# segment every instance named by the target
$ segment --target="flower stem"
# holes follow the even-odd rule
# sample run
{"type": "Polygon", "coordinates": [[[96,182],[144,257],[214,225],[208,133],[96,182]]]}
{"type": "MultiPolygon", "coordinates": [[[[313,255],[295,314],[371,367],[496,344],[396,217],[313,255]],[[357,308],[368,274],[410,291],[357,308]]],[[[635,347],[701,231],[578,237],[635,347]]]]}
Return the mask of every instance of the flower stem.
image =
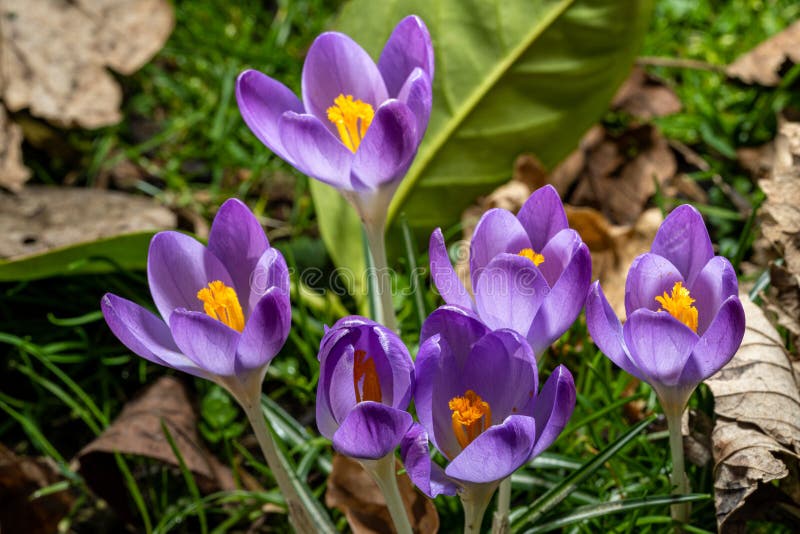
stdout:
{"type": "Polygon", "coordinates": [[[412,534],[413,530],[409,521],[408,514],[399,491],[397,482],[394,453],[390,453],[382,458],[375,460],[358,460],[361,464],[377,484],[382,493],[398,534],[412,534]]]}
{"type": "Polygon", "coordinates": [[[374,276],[375,283],[371,286],[378,294],[380,306],[376,311],[377,315],[374,319],[393,331],[397,332],[397,324],[393,302],[391,287],[391,273],[388,266],[385,244],[385,224],[365,223],[364,226],[371,257],[373,270],[368,276],[374,276]]]}
{"type": "Polygon", "coordinates": [[[498,493],[497,507],[493,517],[492,528],[492,534],[508,534],[510,530],[509,519],[511,491],[511,477],[510,475],[500,482],[498,493]]]}
{"type": "Polygon", "coordinates": [[[485,512],[497,486],[495,482],[492,484],[479,484],[471,485],[463,490],[459,495],[463,506],[465,520],[464,529],[464,534],[476,534],[480,533],[481,526],[485,512]]]}
{"type": "MultiPolygon", "coordinates": [[[[672,470],[670,479],[673,487],[673,494],[680,495],[688,494],[689,490],[689,486],[685,471],[683,441],[683,437],[681,433],[681,424],[682,408],[678,409],[665,409],[669,433],[669,438],[672,460],[672,470]]],[[[671,506],[671,514],[674,520],[682,524],[689,522],[690,510],[690,503],[679,503],[671,506]]],[[[676,525],[675,532],[679,533],[683,531],[681,525],[676,525]]]]}
{"type": "Polygon", "coordinates": [[[272,473],[286,502],[290,521],[296,532],[303,534],[321,532],[332,534],[336,531],[329,518],[315,499],[309,497],[296,489],[301,484],[296,474],[280,453],[266,424],[265,419],[260,407],[260,393],[257,399],[240,400],[242,406],[253,429],[263,454],[272,473]]]}

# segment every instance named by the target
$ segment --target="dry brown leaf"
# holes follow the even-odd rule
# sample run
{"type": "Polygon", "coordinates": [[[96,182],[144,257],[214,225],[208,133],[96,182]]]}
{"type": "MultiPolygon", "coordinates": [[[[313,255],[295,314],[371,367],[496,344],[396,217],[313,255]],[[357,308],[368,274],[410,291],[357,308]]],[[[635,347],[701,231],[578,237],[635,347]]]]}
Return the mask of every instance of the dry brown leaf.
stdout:
{"type": "Polygon", "coordinates": [[[623,111],[640,119],[646,120],[676,113],[682,109],[681,101],[671,88],[667,87],[662,80],[648,73],[640,67],[634,67],[630,75],[617,92],[612,102],[612,108],[623,111]]]}
{"type": "Polygon", "coordinates": [[[121,99],[121,90],[107,67],[123,74],[130,74],[147,62],[162,46],[171,32],[174,22],[172,8],[166,0],[4,0],[0,5],[0,95],[7,108],[12,111],[28,108],[32,114],[63,126],[78,126],[93,128],[114,124],[120,120],[119,106],[121,99]]]}
{"type": "Polygon", "coordinates": [[[747,83],[754,83],[771,87],[780,84],[782,68],[787,61],[795,64],[800,63],[800,21],[797,21],[781,32],[763,42],[753,49],[739,57],[736,61],[727,67],[726,74],[731,77],[737,78],[747,83]]]}
{"type": "MultiPolygon", "coordinates": [[[[354,534],[373,534],[394,532],[393,524],[382,494],[377,485],[357,461],[336,453],[333,459],[333,469],[327,483],[325,502],[328,507],[336,508],[344,513],[354,534]]],[[[413,530],[422,533],[437,533],[439,526],[439,517],[433,502],[415,489],[406,473],[398,477],[400,492],[407,510],[412,511],[409,516],[413,530]]],[[[397,461],[398,470],[403,466],[397,461]]]]}
{"type": "Polygon", "coordinates": [[[124,193],[94,189],[40,186],[29,186],[16,195],[0,193],[0,227],[3,231],[0,235],[0,259],[14,259],[60,247],[138,231],[175,228],[176,218],[174,214],[151,199],[124,193]]]}
{"type": "Polygon", "coordinates": [[[4,108],[0,105],[0,187],[13,191],[19,191],[23,184],[30,178],[30,171],[23,165],[21,147],[23,136],[22,129],[10,120],[4,108]]]}
{"type": "Polygon", "coordinates": [[[58,530],[58,524],[71,508],[75,500],[74,494],[70,491],[61,491],[31,500],[32,493],[63,480],[52,460],[18,456],[0,443],[0,531],[10,533],[49,534],[58,530]]]}
{"type": "Polygon", "coordinates": [[[146,389],[139,396],[128,403],[111,425],[96,439],[80,451],[76,457],[79,465],[77,469],[95,493],[104,499],[122,516],[128,516],[128,499],[124,482],[116,465],[114,452],[145,456],[175,466],[179,464],[162,430],[161,421],[166,425],[187,467],[194,475],[202,492],[237,489],[230,469],[222,464],[201,444],[196,427],[197,417],[184,385],[175,378],[164,375],[146,389]]]}
{"type": "Polygon", "coordinates": [[[744,293],[741,297],[744,308],[747,326],[741,347],[731,361],[717,375],[705,381],[714,395],[716,422],[712,435],[713,454],[715,465],[715,499],[719,529],[724,532],[744,532],[744,521],[758,513],[762,507],[758,505],[765,491],[772,503],[773,512],[782,498],[791,502],[772,481],[780,481],[780,487],[796,495],[798,459],[800,459],[800,389],[781,339],[760,308],[753,304],[744,293]]]}
{"type": "Polygon", "coordinates": [[[599,279],[608,300],[618,317],[623,320],[626,316],[624,302],[625,282],[630,264],[635,257],[649,250],[653,239],[663,219],[659,208],[652,208],[644,211],[632,226],[614,226],[598,211],[590,208],[565,205],[569,223],[580,235],[589,248],[592,256],[592,277],[599,279]]]}

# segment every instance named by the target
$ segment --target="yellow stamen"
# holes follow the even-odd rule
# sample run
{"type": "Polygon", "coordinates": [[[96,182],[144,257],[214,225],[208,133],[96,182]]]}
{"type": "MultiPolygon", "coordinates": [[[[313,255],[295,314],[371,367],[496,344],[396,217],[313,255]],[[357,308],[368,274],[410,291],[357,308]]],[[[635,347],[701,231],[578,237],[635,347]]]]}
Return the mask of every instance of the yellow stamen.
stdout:
{"type": "Polygon", "coordinates": [[[674,285],[670,296],[665,290],[662,296],[656,296],[655,300],[660,303],[662,307],[659,311],[666,311],[697,333],[698,321],[698,311],[692,304],[696,301],[690,295],[689,290],[682,286],[682,282],[678,281],[674,285]]]}
{"type": "Polygon", "coordinates": [[[235,291],[232,287],[227,286],[222,282],[218,280],[209,283],[207,287],[200,289],[197,294],[197,298],[203,302],[206,314],[215,319],[220,321],[231,328],[242,333],[245,322],[242,309],[235,291]]]}
{"type": "Polygon", "coordinates": [[[354,389],[357,402],[368,401],[381,402],[382,398],[380,383],[374,360],[368,357],[365,351],[357,349],[354,353],[353,378],[354,389]]]}
{"type": "Polygon", "coordinates": [[[479,435],[484,431],[491,426],[491,410],[489,404],[481,399],[473,390],[467,390],[463,397],[455,397],[450,400],[448,405],[452,413],[452,424],[454,433],[461,447],[464,448],[468,445],[479,435]]]}
{"type": "Polygon", "coordinates": [[[340,138],[347,148],[355,153],[364,137],[374,116],[374,111],[371,105],[360,100],[354,100],[352,95],[340,95],[334,99],[334,105],[327,109],[328,119],[336,125],[340,138]]]}
{"type": "Polygon", "coordinates": [[[532,248],[524,248],[519,251],[518,255],[526,258],[533,262],[537,267],[545,261],[545,259],[543,255],[535,252],[532,248]]]}

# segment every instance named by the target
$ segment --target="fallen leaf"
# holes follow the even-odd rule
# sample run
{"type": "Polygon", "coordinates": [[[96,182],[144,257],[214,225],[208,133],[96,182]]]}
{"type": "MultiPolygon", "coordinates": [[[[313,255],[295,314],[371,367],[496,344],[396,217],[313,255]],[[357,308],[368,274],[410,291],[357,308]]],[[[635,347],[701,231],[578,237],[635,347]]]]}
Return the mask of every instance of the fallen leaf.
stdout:
{"type": "MultiPolygon", "coordinates": [[[[395,532],[384,498],[377,485],[357,461],[335,453],[333,460],[333,468],[327,484],[325,502],[328,507],[336,508],[344,513],[354,534],[374,534],[395,532]]],[[[403,474],[398,477],[398,484],[406,509],[411,511],[409,517],[414,531],[427,534],[437,532],[439,528],[439,517],[433,502],[415,489],[407,474],[403,474]]],[[[398,460],[397,464],[398,470],[403,467],[398,460]]]]}
{"type": "Polygon", "coordinates": [[[22,129],[10,120],[4,108],[0,105],[0,187],[13,191],[19,191],[23,184],[30,178],[30,171],[23,164],[21,147],[23,136],[22,129]]]}
{"type": "Polygon", "coordinates": [[[127,403],[120,414],[106,430],[77,454],[78,471],[95,493],[106,501],[123,517],[130,517],[129,500],[124,482],[115,462],[114,452],[143,456],[178,467],[178,461],[162,430],[161,421],[166,425],[188,469],[194,474],[199,487],[205,493],[220,490],[233,490],[237,488],[231,470],[221,463],[202,445],[197,432],[197,416],[183,383],[171,376],[163,376],[145,389],[138,397],[127,403]]]}
{"type": "Polygon", "coordinates": [[[745,293],[741,297],[744,308],[747,326],[741,347],[731,361],[717,374],[706,381],[714,396],[716,421],[712,435],[713,454],[715,466],[715,499],[718,525],[721,532],[744,532],[744,521],[766,510],[776,511],[781,500],[791,503],[791,498],[783,492],[797,496],[798,482],[797,478],[800,453],[800,389],[793,372],[792,363],[779,335],[760,308],[750,301],[745,293]],[[772,503],[769,507],[760,506],[765,492],[772,503]]]}
{"type": "Polygon", "coordinates": [[[648,73],[642,67],[634,67],[629,77],[618,90],[612,102],[612,109],[621,110],[637,118],[644,120],[670,115],[679,112],[682,108],[681,101],[672,89],[667,86],[661,79],[648,73]]]}
{"type": "Polygon", "coordinates": [[[625,283],[629,267],[634,258],[650,249],[653,239],[663,219],[659,208],[651,208],[643,212],[633,225],[616,226],[611,224],[600,212],[592,208],[564,205],[570,226],[576,230],[590,249],[592,260],[592,277],[598,279],[609,302],[618,317],[623,320],[626,316],[624,303],[625,283]]]}
{"type": "Polygon", "coordinates": [[[154,200],[125,193],[94,189],[41,186],[29,186],[14,195],[0,193],[0,227],[4,230],[0,235],[0,259],[15,259],[61,247],[134,232],[175,228],[176,218],[171,211],[157,204],[154,200]]]}
{"type": "Polygon", "coordinates": [[[48,534],[58,531],[58,524],[67,514],[74,504],[75,496],[71,490],[58,491],[32,500],[31,497],[36,491],[63,480],[52,460],[19,456],[0,443],[0,531],[9,533],[48,534]]]}
{"type": "Polygon", "coordinates": [[[737,78],[749,84],[758,84],[769,87],[777,86],[780,82],[785,63],[789,62],[793,64],[800,63],[800,21],[797,21],[781,32],[773,36],[738,58],[726,70],[726,74],[730,77],[737,78]]]}
{"type": "Polygon", "coordinates": [[[119,106],[122,92],[107,66],[122,74],[130,74],[147,62],[162,46],[171,32],[174,22],[172,8],[166,0],[75,0],[68,2],[61,0],[4,0],[0,6],[0,95],[6,107],[13,112],[28,108],[31,114],[62,126],[76,125],[87,128],[96,128],[113,124],[120,120],[119,106]]]}

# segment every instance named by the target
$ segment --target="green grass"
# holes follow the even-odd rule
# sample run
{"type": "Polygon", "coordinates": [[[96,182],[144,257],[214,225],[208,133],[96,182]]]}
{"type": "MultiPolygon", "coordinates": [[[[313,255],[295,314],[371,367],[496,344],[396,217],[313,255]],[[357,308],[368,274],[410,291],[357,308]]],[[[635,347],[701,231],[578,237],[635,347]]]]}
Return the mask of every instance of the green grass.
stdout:
{"type": "MultiPolygon", "coordinates": [[[[314,35],[326,28],[339,2],[316,0],[229,3],[222,0],[177,1],[175,31],[161,54],[137,74],[124,80],[124,122],[95,132],[46,130],[45,134],[62,141],[49,148],[26,146],[26,158],[40,183],[60,183],[70,172],[79,185],[93,186],[124,159],[142,169],[142,177],[125,187],[208,218],[229,195],[244,198],[264,220],[271,239],[297,268],[316,267],[330,273],[331,264],[318,238],[306,180],[276,158],[245,128],[232,95],[235,76],[246,67],[258,68],[298,89],[303,56],[314,35]]],[[[70,464],[70,459],[108,424],[135,393],[167,371],[133,356],[109,332],[98,312],[100,297],[108,290],[152,308],[143,272],[119,272],[112,275],[54,278],[37,282],[0,284],[0,421],[0,441],[21,454],[53,458],[79,500],[63,526],[66,532],[122,531],[122,520],[102,508],[70,464]]],[[[692,175],[709,193],[708,219],[721,252],[732,258],[748,258],[753,228],[740,237],[747,221],[724,192],[709,179],[716,172],[754,207],[762,195],[735,162],[735,148],[767,142],[774,135],[776,110],[800,104],[796,91],[744,87],[709,69],[655,68],[682,97],[684,111],[657,121],[667,136],[691,145],[711,165],[711,172],[692,175]]],[[[200,495],[188,471],[129,456],[116,457],[125,479],[135,531],[241,533],[260,517],[263,505],[281,502],[268,471],[251,440],[243,414],[219,388],[207,382],[185,378],[199,406],[201,434],[207,446],[227,465],[241,467],[271,491],[200,495]]],[[[578,405],[567,431],[545,455],[515,477],[512,508],[527,505],[564,480],[637,423],[620,406],[624,394],[644,402],[645,413],[659,413],[655,397],[645,384],[629,389],[630,377],[620,372],[586,340],[585,326],[580,321],[550,352],[543,365],[542,382],[556,363],[566,363],[578,381],[578,405]]],[[[720,65],[730,61],[800,15],[796,1],[660,1],[643,55],[697,59],[720,65]]],[[[317,371],[315,355],[325,324],[332,324],[341,312],[320,299],[295,299],[291,339],[272,365],[264,389],[270,401],[286,411],[275,419],[293,460],[321,496],[330,467],[331,447],[312,427],[317,371]]],[[[538,521],[543,525],[575,512],[579,507],[621,499],[641,499],[669,493],[668,451],[664,420],[660,417],[538,521]]],[[[590,518],[565,528],[570,532],[662,532],[669,528],[668,507],[662,504],[623,513],[590,518]]],[[[406,339],[413,350],[421,318],[438,304],[423,277],[421,291],[397,300],[406,339]]],[[[462,521],[460,506],[454,497],[436,500],[444,531],[455,531],[462,521]]],[[[716,530],[713,500],[694,502],[692,520],[698,532],[716,530]]],[[[409,277],[415,265],[427,265],[425,254],[408,237],[405,256],[398,260],[402,278],[409,277]]],[[[711,493],[713,481],[711,467],[688,468],[694,493],[711,493]]],[[[711,414],[714,399],[702,387],[692,401],[694,407],[711,414]]],[[[270,515],[261,531],[283,531],[287,524],[282,516],[270,515]]],[[[753,532],[781,532],[781,526],[754,525],[753,532]]]]}

